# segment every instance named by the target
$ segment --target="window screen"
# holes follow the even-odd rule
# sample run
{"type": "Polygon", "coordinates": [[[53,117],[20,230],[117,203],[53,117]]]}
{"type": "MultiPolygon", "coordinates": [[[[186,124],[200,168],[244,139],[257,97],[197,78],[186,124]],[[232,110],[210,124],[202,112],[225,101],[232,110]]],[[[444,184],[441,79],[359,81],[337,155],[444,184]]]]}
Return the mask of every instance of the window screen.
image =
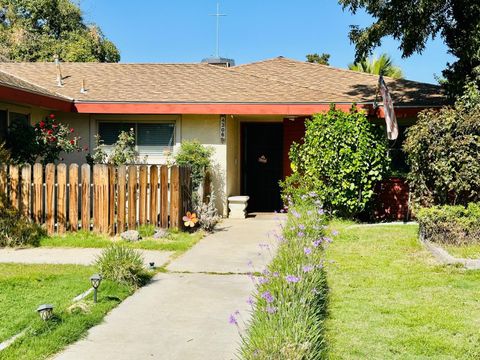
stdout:
{"type": "Polygon", "coordinates": [[[169,147],[173,146],[174,138],[174,124],[137,124],[137,146],[152,146],[169,147]]]}
{"type": "Polygon", "coordinates": [[[29,115],[20,113],[10,112],[10,122],[11,124],[15,122],[21,122],[21,123],[26,125],[30,124],[29,117],[29,115]]]}
{"type": "Polygon", "coordinates": [[[101,139],[105,145],[113,145],[118,139],[119,134],[123,131],[127,132],[133,128],[135,132],[135,123],[120,123],[106,122],[104,123],[99,123],[99,134],[101,139]]]}

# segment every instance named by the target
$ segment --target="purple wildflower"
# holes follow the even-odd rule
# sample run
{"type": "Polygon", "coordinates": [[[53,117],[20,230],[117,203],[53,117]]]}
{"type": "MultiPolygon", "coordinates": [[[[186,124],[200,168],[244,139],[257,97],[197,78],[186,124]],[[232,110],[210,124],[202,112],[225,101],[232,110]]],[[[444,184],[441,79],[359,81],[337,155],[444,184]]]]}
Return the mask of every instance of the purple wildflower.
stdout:
{"type": "Polygon", "coordinates": [[[238,325],[238,322],[234,314],[231,314],[229,318],[229,323],[233,325],[238,325]]]}
{"type": "Polygon", "coordinates": [[[297,219],[301,217],[301,216],[296,210],[292,210],[291,212],[293,216],[297,218],[297,219]]]}
{"type": "Polygon", "coordinates": [[[305,235],[304,232],[301,231],[297,233],[298,238],[299,237],[303,237],[305,235]]]}
{"type": "Polygon", "coordinates": [[[265,277],[259,277],[258,280],[259,284],[264,284],[269,282],[269,279],[265,277]]]}
{"type": "Polygon", "coordinates": [[[273,314],[276,313],[277,309],[278,308],[268,305],[267,304],[266,310],[269,314],[273,314]]]}
{"type": "Polygon", "coordinates": [[[316,197],[317,195],[317,193],[313,191],[309,193],[309,196],[312,197],[316,197]]]}
{"type": "Polygon", "coordinates": [[[296,283],[300,281],[301,279],[299,277],[292,275],[287,275],[285,278],[287,282],[292,283],[296,283]]]}
{"type": "Polygon", "coordinates": [[[322,242],[322,240],[318,239],[320,240],[316,240],[312,242],[312,245],[315,247],[321,246],[320,245],[322,242]]]}
{"type": "Polygon", "coordinates": [[[266,300],[267,303],[272,303],[274,301],[274,297],[273,296],[270,292],[271,291],[266,291],[262,293],[261,297],[266,300]]]}
{"type": "Polygon", "coordinates": [[[333,230],[332,233],[333,236],[336,236],[340,233],[336,230],[333,230]]]}
{"type": "Polygon", "coordinates": [[[300,230],[305,230],[305,225],[301,224],[298,226],[300,230]]]}
{"type": "Polygon", "coordinates": [[[323,240],[328,243],[331,243],[333,241],[332,238],[328,237],[324,237],[323,240]]]}
{"type": "Polygon", "coordinates": [[[324,210],[322,209],[318,209],[317,211],[318,215],[323,215],[324,214],[324,210]]]}
{"type": "Polygon", "coordinates": [[[247,266],[252,267],[253,267],[253,262],[254,261],[250,260],[247,262],[247,266]]]}
{"type": "Polygon", "coordinates": [[[279,277],[279,273],[277,272],[275,272],[271,275],[274,277],[279,277]]]}
{"type": "Polygon", "coordinates": [[[246,302],[251,306],[253,306],[254,302],[253,298],[251,297],[249,297],[246,302]]]}
{"type": "Polygon", "coordinates": [[[304,247],[304,252],[306,255],[310,255],[312,253],[312,249],[309,247],[304,247]]]}
{"type": "Polygon", "coordinates": [[[307,273],[313,270],[314,268],[314,267],[310,265],[305,265],[307,266],[303,266],[303,272],[306,273],[307,273]]]}

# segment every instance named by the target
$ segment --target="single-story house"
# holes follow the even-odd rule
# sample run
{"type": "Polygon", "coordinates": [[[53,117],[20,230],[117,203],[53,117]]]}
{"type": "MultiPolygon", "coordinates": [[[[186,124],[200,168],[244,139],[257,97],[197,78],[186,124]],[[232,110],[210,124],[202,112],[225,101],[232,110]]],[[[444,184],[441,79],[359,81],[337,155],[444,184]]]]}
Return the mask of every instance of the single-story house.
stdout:
{"type": "MultiPolygon", "coordinates": [[[[122,129],[135,128],[136,142],[141,157],[146,156],[149,163],[163,163],[184,139],[195,139],[214,148],[215,174],[213,184],[221,214],[227,215],[227,196],[244,194],[250,196],[249,211],[273,211],[281,207],[278,181],[290,173],[288,154],[290,144],[303,138],[305,117],[328,110],[332,102],[347,112],[353,103],[367,112],[373,121],[382,121],[383,113],[382,104],[376,109],[376,91],[378,76],[278,57],[273,59],[237,66],[222,66],[222,62],[185,64],[61,63],[0,63],[0,138],[4,137],[9,123],[13,121],[27,121],[34,123],[53,111],[57,119],[70,125],[82,139],[80,145],[92,149],[95,145],[95,135],[99,133],[106,145],[112,144],[122,129]]],[[[399,141],[391,144],[394,157],[400,147],[403,129],[414,122],[419,111],[425,108],[441,106],[445,100],[438,86],[406,80],[397,80],[385,78],[392,96],[401,132],[399,141]]],[[[86,153],[67,154],[66,162],[84,163],[86,153]]]]}

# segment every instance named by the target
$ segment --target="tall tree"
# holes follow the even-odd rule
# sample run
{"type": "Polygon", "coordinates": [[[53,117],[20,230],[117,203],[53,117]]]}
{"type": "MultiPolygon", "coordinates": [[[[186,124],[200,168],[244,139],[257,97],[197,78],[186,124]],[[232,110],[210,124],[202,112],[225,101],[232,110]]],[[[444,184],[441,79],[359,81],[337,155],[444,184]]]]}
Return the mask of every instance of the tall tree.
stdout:
{"type": "Polygon", "coordinates": [[[307,60],[306,61],[310,63],[316,63],[324,65],[329,65],[330,54],[326,53],[323,53],[319,55],[318,53],[313,53],[315,54],[307,54],[306,57],[307,60]]]}
{"type": "MultiPolygon", "coordinates": [[[[364,10],[376,20],[373,24],[364,28],[354,25],[350,32],[350,38],[356,47],[356,62],[365,58],[371,53],[372,49],[380,45],[383,38],[390,35],[401,43],[399,47],[405,58],[415,53],[420,53],[424,50],[429,39],[440,36],[449,49],[449,53],[458,59],[452,63],[448,63],[443,75],[446,80],[445,85],[448,92],[453,96],[461,94],[468,77],[474,79],[480,65],[480,2],[476,0],[417,0],[395,1],[363,0],[338,0],[342,7],[356,13],[360,8],[364,10]]],[[[480,84],[479,79],[476,84],[480,84]]]]}
{"type": "Polygon", "coordinates": [[[347,67],[351,70],[373,74],[388,76],[397,79],[403,78],[403,73],[400,67],[394,65],[392,60],[389,55],[384,53],[377,58],[373,57],[351,64],[347,67]]]}
{"type": "Polygon", "coordinates": [[[86,25],[79,7],[69,0],[0,0],[0,58],[8,59],[12,61],[52,61],[55,54],[65,61],[97,62],[117,62],[121,59],[119,52],[115,45],[107,39],[96,25],[86,25]]]}

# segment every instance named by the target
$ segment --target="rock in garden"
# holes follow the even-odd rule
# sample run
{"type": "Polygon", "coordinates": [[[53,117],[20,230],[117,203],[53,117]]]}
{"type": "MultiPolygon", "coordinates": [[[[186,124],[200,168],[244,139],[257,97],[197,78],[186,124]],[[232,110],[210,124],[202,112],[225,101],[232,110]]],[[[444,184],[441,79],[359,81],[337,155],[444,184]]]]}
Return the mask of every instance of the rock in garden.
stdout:
{"type": "Polygon", "coordinates": [[[120,234],[121,238],[124,240],[132,242],[138,241],[142,238],[141,237],[138,231],[134,230],[129,230],[120,234]]]}
{"type": "Polygon", "coordinates": [[[164,229],[156,229],[154,234],[153,237],[154,239],[158,239],[165,238],[168,234],[168,232],[164,229]]]}

